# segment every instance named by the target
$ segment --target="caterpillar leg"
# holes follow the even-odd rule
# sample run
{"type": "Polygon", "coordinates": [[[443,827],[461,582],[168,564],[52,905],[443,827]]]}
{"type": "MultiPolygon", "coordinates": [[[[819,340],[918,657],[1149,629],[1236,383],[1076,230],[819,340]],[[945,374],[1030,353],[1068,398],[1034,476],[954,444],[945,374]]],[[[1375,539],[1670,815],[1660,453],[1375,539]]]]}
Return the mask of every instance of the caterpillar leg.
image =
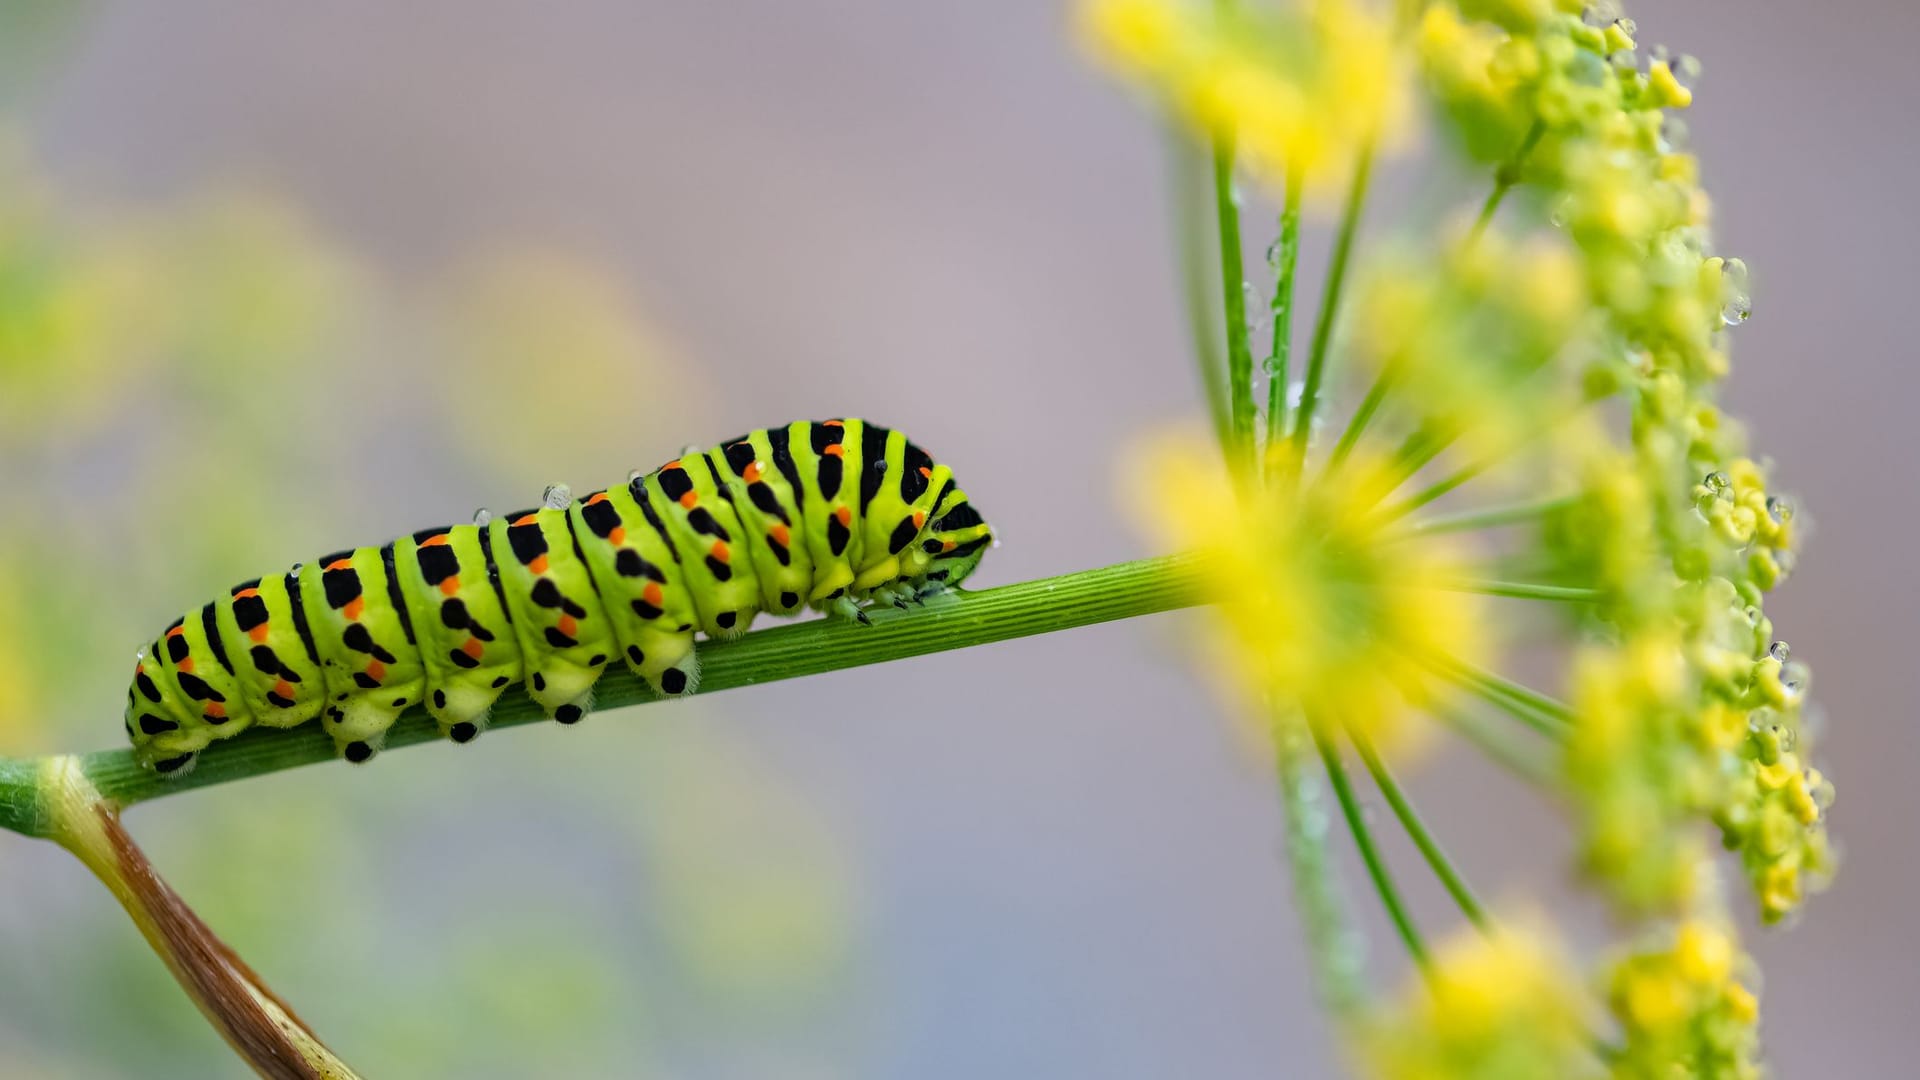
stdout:
{"type": "Polygon", "coordinates": [[[599,666],[581,666],[556,653],[548,656],[543,666],[528,676],[528,695],[552,718],[563,724],[577,723],[592,706],[593,688],[603,669],[599,666]]]}
{"type": "Polygon", "coordinates": [[[142,759],[142,765],[163,776],[178,777],[190,773],[197,762],[199,751],[152,760],[142,759]]]}
{"type": "Polygon", "coordinates": [[[437,687],[428,695],[426,703],[427,711],[433,716],[443,735],[456,743],[469,743],[488,728],[493,704],[498,694],[498,690],[469,686],[456,682],[443,687],[437,687]]]}
{"type": "Polygon", "coordinates": [[[650,632],[640,635],[636,643],[627,646],[626,655],[629,668],[655,691],[666,696],[678,696],[692,693],[698,686],[700,670],[692,633],[650,632]]]}
{"type": "Polygon", "coordinates": [[[359,764],[368,761],[383,748],[387,733],[398,718],[400,709],[386,707],[364,697],[353,696],[328,708],[324,715],[324,729],[333,737],[338,755],[352,763],[359,764]]]}
{"type": "Polygon", "coordinates": [[[872,625],[872,621],[859,602],[843,593],[827,601],[823,609],[829,617],[849,619],[868,626],[872,625]]]}

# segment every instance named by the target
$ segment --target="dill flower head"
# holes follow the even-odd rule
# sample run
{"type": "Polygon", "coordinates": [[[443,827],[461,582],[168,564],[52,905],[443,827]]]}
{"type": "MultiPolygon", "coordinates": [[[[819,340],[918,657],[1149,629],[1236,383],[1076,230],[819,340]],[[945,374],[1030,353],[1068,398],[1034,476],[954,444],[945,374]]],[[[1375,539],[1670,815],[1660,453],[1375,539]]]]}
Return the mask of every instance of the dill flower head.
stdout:
{"type": "Polygon", "coordinates": [[[1202,5],[1173,0],[1084,0],[1077,11],[1081,35],[1092,52],[1115,71],[1142,86],[1196,130],[1234,141],[1251,169],[1277,178],[1291,171],[1311,185],[1338,179],[1362,142],[1375,132],[1397,142],[1405,132],[1410,106],[1409,65],[1400,58],[1389,19],[1358,0],[1328,0],[1303,7],[1202,5]]]}
{"type": "Polygon", "coordinates": [[[1397,1008],[1359,1010],[1360,1058],[1381,1077],[1757,1076],[1758,1012],[1754,973],[1727,929],[1722,873],[1736,870],[1763,922],[1786,920],[1833,874],[1832,784],[1815,765],[1809,669],[1778,636],[1765,599],[1792,571],[1807,519],[1718,397],[1752,307],[1746,263],[1715,248],[1710,200],[1678,114],[1692,104],[1699,63],[1647,44],[1614,4],[1568,0],[1438,0],[1377,10],[1356,2],[1190,5],[1167,0],[1091,0],[1081,11],[1094,50],[1213,144],[1220,281],[1189,280],[1188,296],[1223,295],[1225,325],[1195,328],[1221,447],[1155,446],[1128,475],[1146,522],[1164,541],[1203,557],[1226,677],[1275,729],[1280,783],[1299,812],[1300,744],[1314,745],[1375,887],[1425,984],[1397,1008]],[[1550,791],[1570,812],[1580,872],[1629,928],[1630,942],[1588,971],[1541,932],[1494,922],[1483,910],[1369,744],[1412,713],[1429,715],[1550,791]],[[1487,196],[1377,249],[1355,248],[1375,148],[1399,133],[1403,57],[1448,144],[1487,173],[1487,196]],[[1429,953],[1346,776],[1343,732],[1425,860],[1478,932],[1463,943],[1429,953]],[[1238,277],[1240,203],[1223,176],[1237,146],[1246,171],[1279,205],[1270,348],[1259,366],[1238,277]],[[1308,350],[1296,354],[1291,326],[1301,196],[1332,178],[1349,181],[1308,350]],[[1370,66],[1392,87],[1370,96],[1331,74],[1370,66]],[[1273,379],[1260,425],[1255,366],[1273,379]],[[1224,363],[1206,352],[1222,336],[1224,363]]]}
{"type": "Polygon", "coordinates": [[[1521,920],[1489,935],[1466,934],[1447,941],[1432,959],[1427,976],[1369,1019],[1356,1033],[1354,1050],[1371,1075],[1386,1080],[1442,1080],[1459,1077],[1499,1080],[1601,1076],[1586,1043],[1591,1006],[1568,955],[1548,931],[1521,920]]]}
{"type": "MultiPolygon", "coordinates": [[[[1403,530],[1388,511],[1388,498],[1400,484],[1391,462],[1365,455],[1297,481],[1248,488],[1237,484],[1217,453],[1193,439],[1169,438],[1148,448],[1136,469],[1139,516],[1168,545],[1200,554],[1218,622],[1220,650],[1230,676],[1252,702],[1269,701],[1289,712],[1336,718],[1370,736],[1392,739],[1403,732],[1408,713],[1436,698],[1436,670],[1484,660],[1489,650],[1483,599],[1461,588],[1468,569],[1462,550],[1445,536],[1423,537],[1403,530]]],[[[1274,448],[1274,464],[1285,465],[1284,447],[1274,448]]]]}

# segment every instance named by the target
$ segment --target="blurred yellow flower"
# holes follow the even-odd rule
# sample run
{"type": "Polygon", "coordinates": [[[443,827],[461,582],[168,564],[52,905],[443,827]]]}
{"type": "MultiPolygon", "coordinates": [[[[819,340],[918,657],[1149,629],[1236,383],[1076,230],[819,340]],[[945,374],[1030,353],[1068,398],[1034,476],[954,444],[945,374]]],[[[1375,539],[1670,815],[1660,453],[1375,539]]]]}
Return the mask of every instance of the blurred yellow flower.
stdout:
{"type": "Polygon", "coordinates": [[[1171,436],[1147,443],[1126,475],[1141,525],[1171,546],[1203,556],[1220,638],[1220,653],[1235,685],[1253,700],[1328,718],[1387,742],[1405,731],[1404,718],[1436,693],[1434,669],[1456,662],[1479,663],[1489,651],[1483,598],[1458,589],[1467,565],[1461,552],[1444,536],[1414,536],[1393,526],[1381,505],[1399,483],[1389,463],[1365,452],[1313,477],[1247,490],[1239,489],[1218,455],[1199,440],[1171,436]]]}
{"type": "Polygon", "coordinates": [[[1375,138],[1395,146],[1408,131],[1410,68],[1396,42],[1391,19],[1360,0],[1318,0],[1298,5],[1227,10],[1175,0],[1084,0],[1077,10],[1082,37],[1091,51],[1120,75],[1148,90],[1189,126],[1213,138],[1232,140],[1242,160],[1257,176],[1276,183],[1289,174],[1303,178],[1310,192],[1344,180],[1360,148],[1375,138]]]}

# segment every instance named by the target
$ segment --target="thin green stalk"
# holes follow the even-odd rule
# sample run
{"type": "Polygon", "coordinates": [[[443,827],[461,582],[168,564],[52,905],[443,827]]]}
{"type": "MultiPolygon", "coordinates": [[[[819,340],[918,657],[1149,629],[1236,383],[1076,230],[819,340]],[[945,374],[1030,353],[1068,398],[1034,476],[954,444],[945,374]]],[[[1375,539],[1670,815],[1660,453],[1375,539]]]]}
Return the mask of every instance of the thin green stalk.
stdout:
{"type": "Polygon", "coordinates": [[[1213,189],[1217,222],[1220,283],[1226,345],[1229,432],[1228,459],[1238,468],[1251,469],[1254,421],[1250,332],[1246,320],[1246,288],[1238,206],[1234,188],[1234,148],[1230,138],[1223,136],[1216,139],[1213,148],[1213,189]]]}
{"type": "Polygon", "coordinates": [[[1406,796],[1391,772],[1377,754],[1365,734],[1348,726],[1347,734],[1362,762],[1406,831],[1443,885],[1467,918],[1484,932],[1491,926],[1481,904],[1406,796]]]}
{"type": "Polygon", "coordinates": [[[1440,587],[1448,590],[1519,599],[1533,599],[1569,603],[1597,603],[1603,598],[1599,589],[1512,581],[1469,579],[1459,579],[1440,583],[1440,587]]]}
{"type": "Polygon", "coordinates": [[[1513,158],[1496,169],[1495,184],[1484,203],[1469,236],[1470,241],[1477,241],[1489,225],[1505,196],[1521,180],[1521,171],[1526,159],[1544,135],[1544,124],[1537,119],[1529,129],[1513,158]]]}
{"type": "Polygon", "coordinates": [[[1554,498],[1484,507],[1449,515],[1432,516],[1413,525],[1414,531],[1425,534],[1470,531],[1531,522],[1573,505],[1578,501],[1578,496],[1563,496],[1554,498]]]}
{"type": "Polygon", "coordinates": [[[1342,434],[1330,458],[1330,467],[1337,467],[1350,453],[1391,390],[1391,380],[1384,370],[1372,383],[1342,434]]]}
{"type": "Polygon", "coordinates": [[[1356,1019],[1365,1003],[1364,939],[1351,923],[1331,857],[1327,835],[1328,819],[1311,771],[1306,725],[1295,715],[1273,717],[1275,767],[1285,813],[1286,841],[1285,849],[1299,912],[1316,970],[1318,985],[1330,1011],[1342,1019],[1356,1019]]]}
{"type": "Polygon", "coordinates": [[[1185,313],[1192,338],[1193,357],[1218,442],[1224,447],[1230,444],[1231,432],[1225,363],[1215,317],[1212,229],[1207,158],[1180,132],[1169,132],[1168,141],[1174,191],[1175,225],[1185,313]]]}
{"type": "Polygon", "coordinates": [[[1318,406],[1321,386],[1335,322],[1337,318],[1344,282],[1368,189],[1374,155],[1374,140],[1370,136],[1360,148],[1332,251],[1304,379],[1301,398],[1291,430],[1297,453],[1303,457],[1313,418],[1318,406]]]}
{"type": "Polygon", "coordinates": [[[1290,171],[1287,177],[1277,243],[1276,283],[1271,309],[1273,323],[1270,352],[1266,363],[1270,378],[1267,407],[1266,445],[1275,446],[1284,437],[1288,403],[1293,305],[1300,240],[1301,201],[1304,181],[1297,171],[1290,171]]]}
{"type": "MultiPolygon", "coordinates": [[[[820,619],[759,630],[732,641],[701,642],[701,694],[1040,634],[1200,604],[1199,561],[1184,555],[1143,560],[936,599],[923,608],[874,610],[870,627],[848,620],[820,619]]],[[[115,807],[334,759],[333,741],[314,724],[287,731],[250,730],[207,747],[192,773],[165,778],[142,768],[127,749],[101,751],[78,756],[85,778],[115,807]]],[[[46,836],[50,820],[36,783],[42,761],[0,760],[0,827],[35,836],[46,836]]],[[[623,668],[607,670],[595,690],[601,711],[660,699],[639,680],[623,668]]],[[[446,741],[426,713],[417,707],[408,711],[388,734],[387,750],[446,741]]],[[[490,727],[500,729],[544,720],[544,714],[526,697],[514,693],[495,707],[490,727]]]]}
{"type": "Polygon", "coordinates": [[[1374,839],[1336,746],[1318,721],[1309,720],[1312,737],[1351,834],[1377,892],[1410,955],[1424,971],[1429,961],[1428,952],[1374,839]]]}
{"type": "Polygon", "coordinates": [[[1540,732],[1556,739],[1562,738],[1574,719],[1573,709],[1553,697],[1483,668],[1457,659],[1449,659],[1429,664],[1435,672],[1456,685],[1469,690],[1540,732]]]}
{"type": "Polygon", "coordinates": [[[1524,782],[1541,789],[1550,790],[1557,776],[1552,761],[1536,748],[1515,747],[1508,731],[1496,731],[1490,721],[1467,711],[1433,703],[1427,710],[1434,718],[1477,747],[1496,763],[1524,782]]]}

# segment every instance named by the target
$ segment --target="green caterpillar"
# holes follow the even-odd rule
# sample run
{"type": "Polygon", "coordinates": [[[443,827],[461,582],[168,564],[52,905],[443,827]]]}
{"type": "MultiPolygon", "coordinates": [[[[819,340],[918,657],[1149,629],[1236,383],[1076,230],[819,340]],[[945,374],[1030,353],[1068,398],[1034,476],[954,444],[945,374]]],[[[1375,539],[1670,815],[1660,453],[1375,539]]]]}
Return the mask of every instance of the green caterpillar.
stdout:
{"type": "Polygon", "coordinates": [[[256,725],[288,729],[318,717],[348,761],[369,760],[402,710],[422,702],[449,739],[467,743],[485,729],[492,706],[507,687],[524,682],[532,699],[561,723],[575,723],[591,708],[593,686],[615,656],[661,694],[691,694],[699,679],[693,632],[726,638],[745,632],[757,611],[789,616],[807,607],[863,620],[861,602],[908,603],[957,584],[975,570],[992,535],[946,467],[897,432],[853,418],[758,429],[576,501],[561,487],[549,488],[540,508],[475,523],[426,529],[379,547],[354,548],[234,587],[230,594],[176,620],[138,659],[125,724],[141,763],[161,773],[182,773],[209,743],[256,725]]]}

